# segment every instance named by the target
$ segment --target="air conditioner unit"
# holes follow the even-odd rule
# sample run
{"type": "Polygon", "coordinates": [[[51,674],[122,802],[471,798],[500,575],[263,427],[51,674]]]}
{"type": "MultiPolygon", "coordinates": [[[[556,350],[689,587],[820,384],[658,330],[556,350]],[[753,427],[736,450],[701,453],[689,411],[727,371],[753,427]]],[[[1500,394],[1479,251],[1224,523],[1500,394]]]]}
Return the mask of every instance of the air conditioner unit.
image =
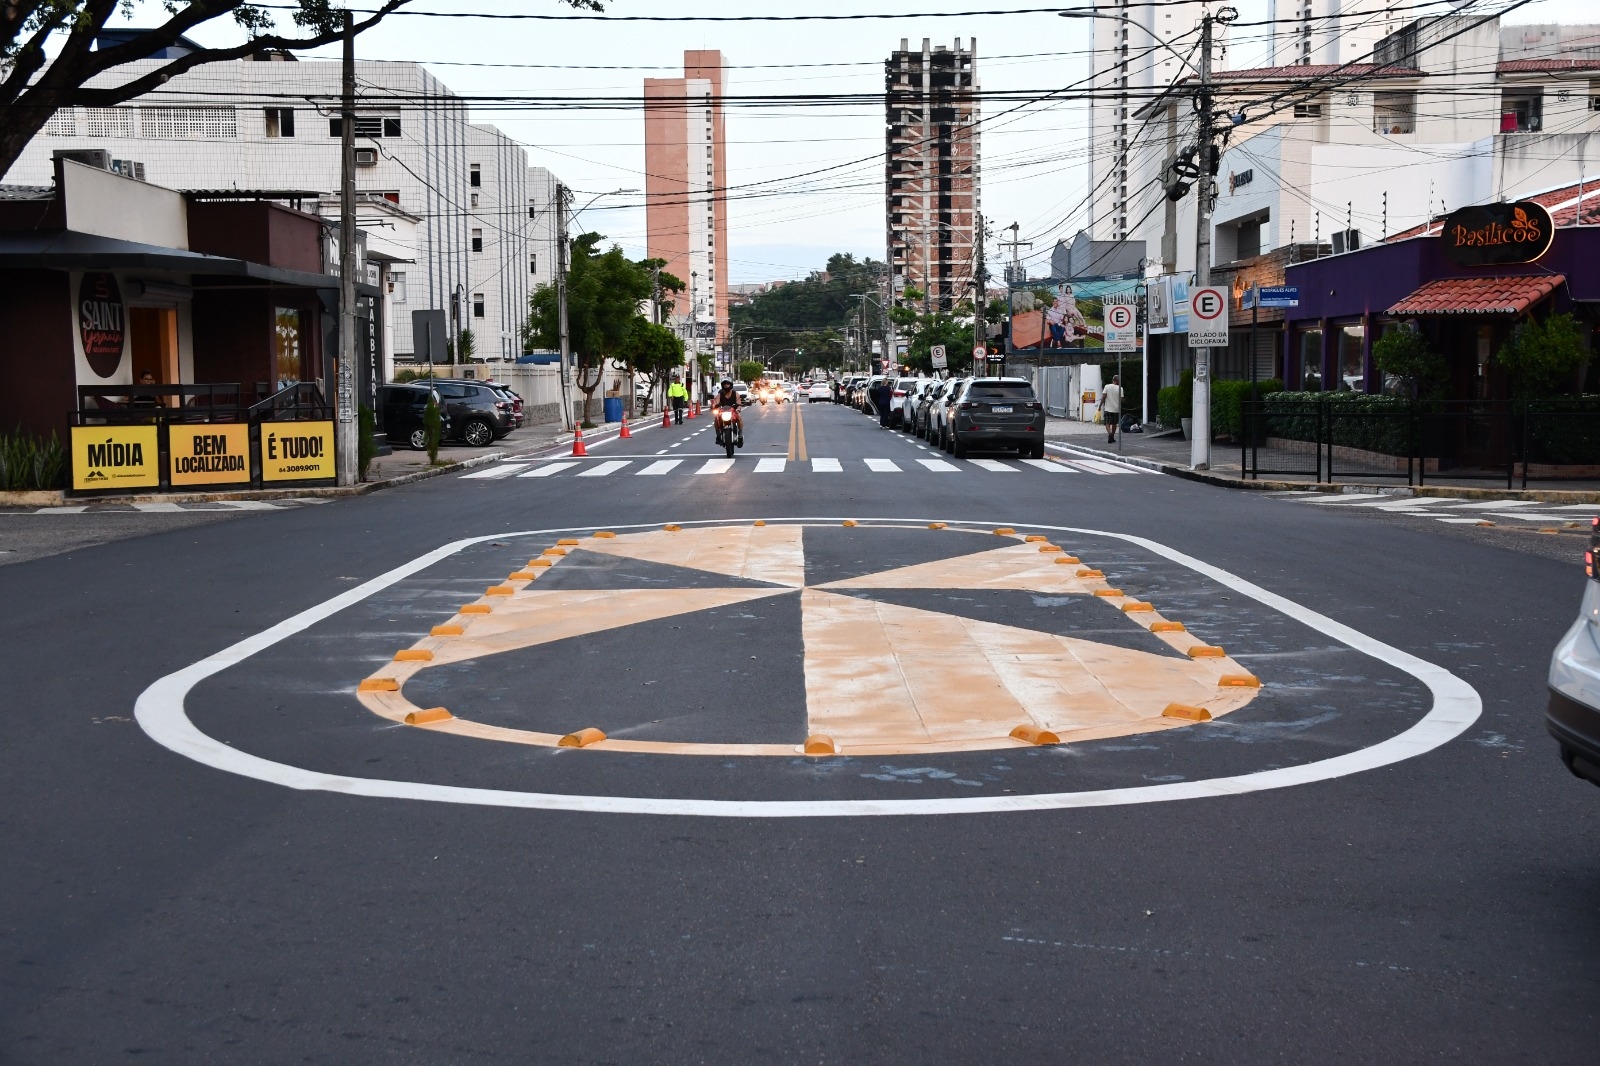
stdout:
{"type": "Polygon", "coordinates": [[[141,181],[145,181],[145,167],[142,162],[131,160],[112,159],[110,165],[111,172],[141,181]]]}
{"type": "Polygon", "coordinates": [[[354,161],[356,166],[368,167],[377,165],[379,156],[376,148],[356,148],[354,154],[354,161]]]}
{"type": "Polygon", "coordinates": [[[1355,229],[1343,231],[1337,231],[1332,236],[1332,248],[1335,255],[1357,250],[1361,247],[1360,236],[1360,231],[1355,229]]]}
{"type": "Polygon", "coordinates": [[[99,169],[104,170],[111,170],[112,161],[108,151],[104,149],[60,149],[52,152],[52,159],[68,160],[99,169]]]}

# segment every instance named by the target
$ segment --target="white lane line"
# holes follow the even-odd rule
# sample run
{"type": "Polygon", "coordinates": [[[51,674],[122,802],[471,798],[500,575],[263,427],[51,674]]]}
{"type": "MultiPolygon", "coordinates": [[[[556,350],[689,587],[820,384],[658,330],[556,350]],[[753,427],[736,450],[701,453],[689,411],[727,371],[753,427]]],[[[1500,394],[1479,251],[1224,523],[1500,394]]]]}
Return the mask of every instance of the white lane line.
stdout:
{"type": "Polygon", "coordinates": [[[518,478],[532,478],[549,476],[580,465],[574,462],[556,462],[519,474],[518,478]]]}
{"type": "Polygon", "coordinates": [[[263,501],[245,500],[223,500],[214,502],[219,506],[230,509],[255,511],[284,509],[280,504],[263,501]]]}
{"type": "Polygon", "coordinates": [[[784,473],[787,459],[778,457],[767,457],[759,459],[755,467],[755,473],[784,473]]]}
{"type": "Polygon", "coordinates": [[[147,513],[181,513],[186,509],[175,503],[136,503],[132,505],[136,511],[147,513]]]}
{"type": "Polygon", "coordinates": [[[879,458],[867,458],[863,461],[872,472],[901,472],[901,469],[891,460],[879,458]]]}
{"type": "Polygon", "coordinates": [[[664,449],[653,453],[657,455],[662,455],[667,454],[667,451],[664,449]]]}
{"type": "Polygon", "coordinates": [[[676,448],[680,447],[684,443],[687,441],[680,441],[669,445],[669,448],[676,448]]]}
{"type": "Polygon", "coordinates": [[[1091,459],[1069,459],[1065,461],[1072,466],[1088,472],[1102,475],[1123,474],[1137,472],[1130,468],[1103,461],[1091,459]]]}
{"type": "Polygon", "coordinates": [[[725,473],[735,465],[735,460],[727,458],[708,459],[700,468],[694,471],[694,475],[712,475],[725,473]]]}
{"type": "Polygon", "coordinates": [[[527,469],[532,464],[522,463],[502,463],[462,475],[462,479],[481,479],[490,480],[513,476],[527,469]]]}
{"type": "Polygon", "coordinates": [[[671,460],[658,460],[642,470],[636,472],[636,476],[652,476],[665,475],[683,463],[682,459],[673,459],[671,460]]]}
{"type": "Polygon", "coordinates": [[[816,473],[827,472],[842,472],[842,467],[839,460],[835,458],[815,458],[811,460],[812,468],[812,472],[816,473]]]}
{"type": "Polygon", "coordinates": [[[1484,519],[1476,517],[1459,517],[1443,516],[1436,514],[1429,516],[1440,522],[1455,524],[1477,524],[1484,519]]]}
{"type": "Polygon", "coordinates": [[[37,509],[32,513],[39,514],[76,514],[85,513],[88,509],[88,505],[72,505],[74,506],[52,507],[45,507],[37,509]]]}
{"type": "Polygon", "coordinates": [[[611,460],[596,465],[575,475],[579,477],[605,477],[630,465],[630,460],[611,460]]]}
{"type": "MultiPolygon", "coordinates": [[[[325,773],[270,760],[235,748],[202,732],[188,715],[184,700],[196,685],[469,547],[511,536],[534,537],[571,530],[535,530],[475,537],[446,544],[155,681],[135,701],[135,719],[150,739],[178,754],[215,769],[291,789],[321,791],[348,797],[400,799],[511,808],[616,813],[752,818],[1012,813],[1225,797],[1328,780],[1397,764],[1441,747],[1470,728],[1482,714],[1482,697],[1465,681],[1448,671],[1162,543],[1127,534],[1082,528],[1039,525],[1038,531],[1108,537],[1135,545],[1230,588],[1365,655],[1411,675],[1427,687],[1434,699],[1425,716],[1400,732],[1371,746],[1320,760],[1234,776],[1071,792],[918,799],[778,800],[713,799],[526,792],[325,773]]],[[[797,520],[835,525],[840,518],[801,518],[797,520]]]]}
{"type": "Polygon", "coordinates": [[[1018,472],[1015,468],[1010,467],[999,461],[990,459],[979,459],[975,460],[969,460],[972,464],[986,471],[1003,473],[1018,472]]]}
{"type": "Polygon", "coordinates": [[[1515,501],[1502,500],[1498,501],[1482,501],[1461,504],[1461,510],[1504,510],[1522,507],[1533,507],[1538,506],[1537,501],[1515,501]]]}
{"type": "Polygon", "coordinates": [[[1434,502],[1434,498],[1422,497],[1401,497],[1397,499],[1380,498],[1369,501],[1364,501],[1356,505],[1381,510],[1412,510],[1425,508],[1434,502]]]}
{"type": "Polygon", "coordinates": [[[1585,511],[1595,513],[1600,513],[1600,504],[1588,503],[1582,504],[1558,505],[1551,508],[1554,510],[1564,510],[1585,511]]]}
{"type": "Polygon", "coordinates": [[[1036,459],[1028,458],[1021,460],[1026,465],[1053,473],[1077,473],[1073,468],[1062,463],[1044,459],[1036,459]]]}
{"type": "Polygon", "coordinates": [[[943,460],[937,459],[922,459],[917,461],[928,470],[934,472],[959,472],[959,468],[953,464],[943,460]]]}

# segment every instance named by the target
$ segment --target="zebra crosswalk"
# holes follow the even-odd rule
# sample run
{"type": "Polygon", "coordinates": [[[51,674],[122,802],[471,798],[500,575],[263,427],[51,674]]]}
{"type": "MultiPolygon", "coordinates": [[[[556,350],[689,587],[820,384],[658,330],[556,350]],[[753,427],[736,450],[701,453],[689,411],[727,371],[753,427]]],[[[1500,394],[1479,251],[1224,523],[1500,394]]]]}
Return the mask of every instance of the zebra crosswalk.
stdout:
{"type": "Polygon", "coordinates": [[[693,459],[687,458],[610,458],[598,461],[509,459],[460,475],[461,480],[496,481],[518,479],[563,477],[602,478],[614,476],[689,476],[864,473],[871,474],[901,474],[1020,473],[1036,471],[1054,475],[1105,475],[1145,474],[1149,471],[1099,460],[1062,458],[1005,460],[992,459],[954,460],[931,458],[908,459],[868,458],[847,461],[832,457],[795,460],[772,456],[757,457],[693,459]]]}
{"type": "Polygon", "coordinates": [[[1268,493],[1270,498],[1332,510],[1344,510],[1353,513],[1373,513],[1406,515],[1444,524],[1537,528],[1542,532],[1563,531],[1588,527],[1589,519],[1600,513],[1600,504],[1555,504],[1524,500],[1467,500],[1452,498],[1415,496],[1397,493],[1331,493],[1310,491],[1268,493]]]}

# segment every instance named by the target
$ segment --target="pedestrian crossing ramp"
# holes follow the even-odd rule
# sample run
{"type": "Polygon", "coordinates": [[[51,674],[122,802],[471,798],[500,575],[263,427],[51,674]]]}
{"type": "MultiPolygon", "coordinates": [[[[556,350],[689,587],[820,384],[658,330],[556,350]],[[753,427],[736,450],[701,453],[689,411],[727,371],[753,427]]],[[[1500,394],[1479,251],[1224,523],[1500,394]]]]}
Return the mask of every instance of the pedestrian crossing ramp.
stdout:
{"type": "Polygon", "coordinates": [[[965,474],[1022,474],[1111,476],[1147,474],[1151,471],[1097,459],[976,459],[972,460],[864,458],[860,459],[816,458],[795,461],[780,457],[712,458],[708,459],[635,457],[610,459],[506,460],[461,475],[462,480],[498,481],[516,479],[694,476],[804,474],[928,475],[965,474]]]}

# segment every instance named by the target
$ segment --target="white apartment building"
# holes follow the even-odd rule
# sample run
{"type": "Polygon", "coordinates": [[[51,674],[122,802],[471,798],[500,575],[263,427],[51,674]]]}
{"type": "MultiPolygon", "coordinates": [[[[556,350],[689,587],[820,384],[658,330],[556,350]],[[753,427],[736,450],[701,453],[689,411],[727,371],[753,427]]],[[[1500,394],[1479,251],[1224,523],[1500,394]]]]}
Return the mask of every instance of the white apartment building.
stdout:
{"type": "MultiPolygon", "coordinates": [[[[1415,0],[1269,0],[1268,17],[1273,23],[1273,39],[1269,66],[1336,64],[1370,62],[1378,42],[1398,31],[1415,17],[1415,0]]],[[[1455,6],[1462,6],[1470,0],[1454,0],[1455,6]]],[[[1426,5],[1425,10],[1437,13],[1438,7],[1426,5]]]]}
{"type": "MultiPolygon", "coordinates": [[[[387,348],[404,360],[412,354],[411,310],[443,309],[458,327],[473,330],[477,356],[514,358],[520,351],[520,332],[533,286],[550,276],[550,239],[538,220],[554,216],[545,192],[553,186],[547,172],[529,169],[525,151],[493,127],[471,124],[466,105],[422,66],[416,63],[357,61],[357,199],[388,201],[415,221],[415,255],[409,264],[398,256],[387,264],[390,287],[387,348]]],[[[340,62],[265,55],[252,60],[204,65],[175,77],[160,89],[117,107],[63,109],[34,140],[3,179],[11,184],[49,184],[52,151],[73,148],[105,149],[113,159],[139,165],[147,181],[181,190],[293,192],[336,220],[340,174],[340,62]]],[[[118,68],[107,80],[133,78],[164,61],[150,60],[118,68]]],[[[363,211],[360,225],[383,227],[387,220],[363,211]]]]}

